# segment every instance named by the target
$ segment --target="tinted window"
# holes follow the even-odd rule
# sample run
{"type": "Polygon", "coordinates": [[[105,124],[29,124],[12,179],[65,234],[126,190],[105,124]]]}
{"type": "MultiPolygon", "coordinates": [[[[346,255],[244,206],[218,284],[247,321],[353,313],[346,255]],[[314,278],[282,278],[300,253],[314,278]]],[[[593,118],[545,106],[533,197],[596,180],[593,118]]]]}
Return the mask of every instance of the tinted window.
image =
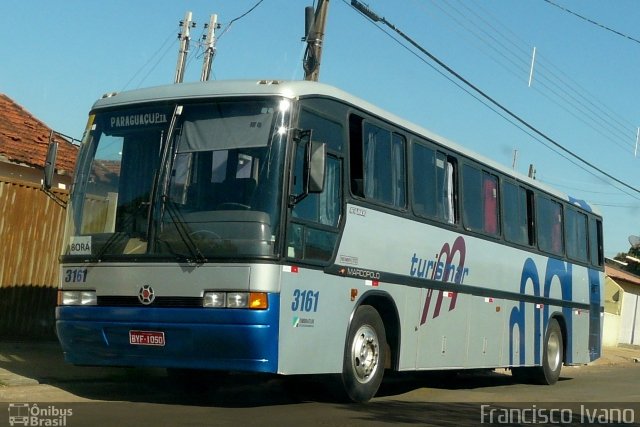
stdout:
{"type": "Polygon", "coordinates": [[[470,230],[477,231],[493,235],[499,234],[498,209],[498,178],[488,173],[465,164],[463,171],[463,220],[466,228],[470,230]]]}
{"type": "Polygon", "coordinates": [[[510,242],[525,245],[529,245],[533,244],[533,235],[531,227],[532,221],[530,216],[532,212],[529,203],[531,197],[531,193],[525,189],[515,184],[508,182],[504,182],[502,189],[503,193],[503,213],[504,235],[506,240],[510,242]]]}
{"type": "Polygon", "coordinates": [[[551,200],[545,197],[539,196],[536,199],[536,210],[537,228],[538,244],[540,249],[546,252],[558,255],[563,254],[563,249],[562,212],[562,206],[558,203],[551,200]]]}
{"type": "MultiPolygon", "coordinates": [[[[292,210],[292,219],[288,229],[287,248],[287,257],[315,261],[328,261],[332,256],[337,238],[337,227],[341,216],[342,200],[342,161],[337,157],[330,154],[326,160],[326,170],[324,190],[320,193],[311,193],[294,206],[292,210]]],[[[303,110],[300,122],[300,127],[313,130],[312,139],[318,141],[327,143],[329,150],[336,149],[342,147],[342,125],[303,110]]],[[[293,194],[299,194],[303,192],[303,178],[307,147],[305,141],[300,141],[296,148],[294,171],[293,194]]]]}
{"type": "Polygon", "coordinates": [[[375,125],[365,122],[363,130],[363,185],[364,197],[397,207],[404,207],[406,203],[405,166],[405,141],[403,137],[375,125]]]}
{"type": "Polygon", "coordinates": [[[603,247],[602,226],[602,222],[594,218],[589,218],[589,236],[590,258],[592,264],[596,266],[602,266],[604,261],[603,247]]]}
{"type": "Polygon", "coordinates": [[[587,216],[580,212],[575,211],[572,209],[567,209],[565,220],[566,236],[566,246],[567,256],[574,260],[586,262],[588,261],[587,218],[587,216]]]}
{"type": "Polygon", "coordinates": [[[413,153],[412,157],[414,212],[419,216],[437,219],[445,222],[454,223],[454,200],[453,183],[454,165],[453,161],[448,161],[446,155],[416,142],[413,146],[413,153]]]}

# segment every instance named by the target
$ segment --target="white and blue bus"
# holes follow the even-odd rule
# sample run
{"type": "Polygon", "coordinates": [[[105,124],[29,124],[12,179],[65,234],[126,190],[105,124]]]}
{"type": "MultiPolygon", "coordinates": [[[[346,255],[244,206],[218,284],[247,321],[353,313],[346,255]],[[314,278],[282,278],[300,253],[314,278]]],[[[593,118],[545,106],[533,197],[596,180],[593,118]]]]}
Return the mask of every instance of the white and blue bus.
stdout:
{"type": "Polygon", "coordinates": [[[601,350],[603,261],[602,219],[587,203],[574,199],[486,159],[338,89],[315,82],[235,81],[179,84],[106,95],[94,104],[82,143],[69,204],[57,314],[57,330],[67,361],[78,365],[148,366],[190,370],[261,372],[287,375],[326,374],[339,381],[349,399],[364,402],[375,396],[385,371],[441,370],[508,367],[520,378],[553,385],[563,364],[583,364],[598,358],[601,350]]]}

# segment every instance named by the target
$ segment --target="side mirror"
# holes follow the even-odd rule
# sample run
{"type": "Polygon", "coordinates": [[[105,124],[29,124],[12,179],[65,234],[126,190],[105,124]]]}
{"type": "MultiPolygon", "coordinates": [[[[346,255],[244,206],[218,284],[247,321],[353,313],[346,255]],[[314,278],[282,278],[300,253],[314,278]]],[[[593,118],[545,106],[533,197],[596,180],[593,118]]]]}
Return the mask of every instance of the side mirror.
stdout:
{"type": "Polygon", "coordinates": [[[53,141],[53,137],[50,137],[44,169],[44,176],[43,185],[46,190],[50,190],[53,184],[58,145],[58,142],[53,141]]]}
{"type": "Polygon", "coordinates": [[[326,144],[312,140],[312,130],[298,130],[295,139],[300,148],[304,146],[304,169],[302,172],[302,193],[289,196],[289,205],[293,206],[301,201],[312,193],[319,193],[323,191],[326,172],[326,144]]]}
{"type": "Polygon", "coordinates": [[[323,192],[326,172],[326,144],[321,142],[311,141],[308,146],[308,161],[306,175],[307,173],[307,191],[310,193],[318,193],[323,192]]]}

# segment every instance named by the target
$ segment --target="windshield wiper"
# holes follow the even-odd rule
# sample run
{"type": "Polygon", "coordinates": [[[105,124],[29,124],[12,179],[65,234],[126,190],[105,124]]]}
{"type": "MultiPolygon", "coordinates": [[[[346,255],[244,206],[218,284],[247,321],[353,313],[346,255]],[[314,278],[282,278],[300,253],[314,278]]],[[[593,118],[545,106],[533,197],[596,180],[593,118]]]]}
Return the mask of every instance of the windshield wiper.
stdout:
{"type": "Polygon", "coordinates": [[[157,227],[162,226],[165,210],[168,210],[170,216],[182,241],[185,245],[191,257],[186,260],[190,263],[203,264],[207,261],[189,234],[189,231],[179,211],[171,200],[168,194],[169,183],[171,175],[173,159],[171,156],[173,144],[173,135],[175,131],[178,118],[182,113],[183,109],[183,105],[176,105],[174,110],[162,149],[159,169],[153,184],[151,201],[157,200],[157,193],[161,190],[158,222],[154,222],[150,214],[149,219],[148,235],[150,244],[155,248],[158,232],[157,227]]]}
{"type": "MultiPolygon", "coordinates": [[[[162,201],[163,206],[166,206],[172,221],[175,225],[177,231],[180,238],[192,257],[185,260],[189,263],[194,263],[198,265],[202,264],[208,261],[206,257],[201,252],[198,246],[189,233],[189,229],[186,224],[179,209],[175,207],[175,202],[171,201],[168,195],[163,194],[162,201]]],[[[162,218],[160,218],[160,223],[162,223],[162,218]]]]}
{"type": "MultiPolygon", "coordinates": [[[[100,262],[109,249],[115,244],[121,242],[125,238],[129,238],[131,237],[130,233],[126,232],[122,232],[114,231],[105,242],[100,250],[96,255],[91,257],[90,260],[93,262],[100,262]]],[[[141,202],[130,215],[126,216],[120,228],[125,230],[129,228],[130,225],[132,225],[137,217],[137,213],[144,207],[148,206],[148,202],[141,202]]]]}

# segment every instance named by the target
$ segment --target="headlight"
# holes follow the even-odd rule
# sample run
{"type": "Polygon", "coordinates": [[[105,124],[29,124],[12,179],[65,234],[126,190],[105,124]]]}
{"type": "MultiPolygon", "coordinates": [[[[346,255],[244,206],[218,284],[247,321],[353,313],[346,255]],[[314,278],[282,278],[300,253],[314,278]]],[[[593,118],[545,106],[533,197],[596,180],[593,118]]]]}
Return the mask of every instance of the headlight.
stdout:
{"type": "Polygon", "coordinates": [[[268,309],[268,304],[267,293],[259,292],[222,292],[206,291],[203,296],[203,307],[210,308],[229,308],[236,309],[240,308],[259,309],[268,309]]]}
{"type": "Polygon", "coordinates": [[[205,292],[203,302],[203,307],[209,307],[218,308],[225,307],[226,298],[224,292],[205,292]]]}
{"type": "Polygon", "coordinates": [[[248,305],[248,293],[242,292],[231,292],[227,294],[227,299],[226,297],[227,304],[226,304],[228,308],[246,308],[248,305]]]}
{"type": "Polygon", "coordinates": [[[95,291],[68,291],[58,290],[58,305],[79,306],[92,306],[97,305],[97,297],[95,291]]]}

